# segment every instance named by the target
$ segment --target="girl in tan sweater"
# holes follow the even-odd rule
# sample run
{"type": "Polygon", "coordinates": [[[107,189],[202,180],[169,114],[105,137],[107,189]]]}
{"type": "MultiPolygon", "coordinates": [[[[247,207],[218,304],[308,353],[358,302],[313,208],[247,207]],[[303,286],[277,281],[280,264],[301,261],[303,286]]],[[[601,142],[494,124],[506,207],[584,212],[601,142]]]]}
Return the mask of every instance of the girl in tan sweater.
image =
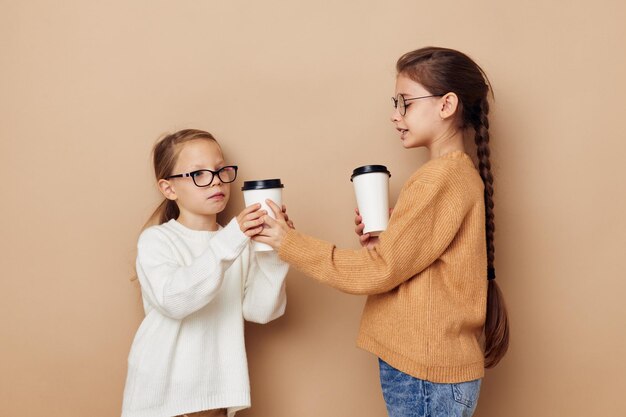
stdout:
{"type": "Polygon", "coordinates": [[[485,367],[495,366],[506,352],[508,345],[508,321],[502,297],[495,282],[494,247],[493,179],[490,168],[488,105],[489,82],[481,68],[465,54],[451,49],[428,47],[404,54],[398,61],[393,113],[391,118],[405,148],[427,147],[431,159],[416,171],[403,186],[386,230],[377,237],[364,234],[360,216],[355,219],[363,248],[359,250],[338,249],[334,245],[297,232],[282,215],[281,209],[269,202],[278,219],[266,216],[264,230],[254,238],[277,249],[281,258],[312,277],[344,292],[367,295],[357,345],[379,357],[381,386],[390,417],[425,416],[437,417],[471,416],[476,406],[485,367]],[[463,139],[466,132],[473,132],[477,150],[478,170],[465,151],[463,139]]]}

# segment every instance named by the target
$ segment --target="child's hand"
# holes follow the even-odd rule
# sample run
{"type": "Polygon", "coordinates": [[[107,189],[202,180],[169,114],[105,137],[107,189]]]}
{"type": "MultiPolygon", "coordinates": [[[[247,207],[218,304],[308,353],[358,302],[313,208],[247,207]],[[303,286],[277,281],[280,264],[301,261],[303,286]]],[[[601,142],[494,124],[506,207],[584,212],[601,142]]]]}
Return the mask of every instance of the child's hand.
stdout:
{"type": "MultiPolygon", "coordinates": [[[[357,207],[354,212],[356,212],[355,221],[356,226],[355,231],[359,238],[361,246],[371,249],[377,245],[379,240],[378,236],[372,236],[368,233],[364,234],[363,231],[365,226],[362,222],[362,218],[357,207]]],[[[390,208],[389,211],[390,215],[392,214],[393,208],[390,208]]]]}
{"type": "Polygon", "coordinates": [[[285,220],[287,224],[290,228],[295,229],[294,223],[288,218],[287,209],[285,204],[283,204],[282,207],[282,212],[285,220]]]}
{"type": "Polygon", "coordinates": [[[363,233],[364,228],[365,226],[362,222],[362,218],[357,207],[354,212],[356,212],[355,221],[356,226],[355,231],[359,238],[360,243],[362,247],[367,247],[365,248],[371,249],[377,245],[378,241],[378,237],[372,236],[368,233],[363,233]]]}
{"type": "Polygon", "coordinates": [[[261,204],[257,203],[245,208],[237,217],[237,221],[240,227],[240,229],[246,236],[251,237],[255,236],[263,230],[263,218],[268,212],[264,210],[260,210],[261,204]]]}
{"type": "Polygon", "coordinates": [[[286,212],[286,208],[284,204],[282,209],[271,200],[267,199],[266,202],[275,215],[276,219],[274,219],[268,215],[264,216],[265,223],[262,231],[255,236],[253,240],[270,245],[273,249],[278,250],[283,242],[284,238],[289,230],[294,228],[292,221],[288,219],[286,212]]]}

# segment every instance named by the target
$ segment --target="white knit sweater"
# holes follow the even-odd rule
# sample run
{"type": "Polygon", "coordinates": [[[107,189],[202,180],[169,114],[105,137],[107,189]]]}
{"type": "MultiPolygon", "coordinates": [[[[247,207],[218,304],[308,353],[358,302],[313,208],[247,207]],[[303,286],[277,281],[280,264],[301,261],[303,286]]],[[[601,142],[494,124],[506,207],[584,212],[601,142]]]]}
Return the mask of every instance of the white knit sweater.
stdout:
{"type": "Polygon", "coordinates": [[[250,407],[250,391],[244,340],[244,320],[265,323],[283,315],[286,303],[285,282],[288,266],[280,260],[275,252],[252,252],[249,238],[240,231],[237,221],[233,219],[226,227],[214,232],[191,230],[174,220],[146,229],[141,235],[138,243],[137,270],[146,315],[135,336],[128,359],[128,373],[124,393],[122,417],[169,417],[208,409],[227,408],[229,417],[239,410],[250,407]]]}

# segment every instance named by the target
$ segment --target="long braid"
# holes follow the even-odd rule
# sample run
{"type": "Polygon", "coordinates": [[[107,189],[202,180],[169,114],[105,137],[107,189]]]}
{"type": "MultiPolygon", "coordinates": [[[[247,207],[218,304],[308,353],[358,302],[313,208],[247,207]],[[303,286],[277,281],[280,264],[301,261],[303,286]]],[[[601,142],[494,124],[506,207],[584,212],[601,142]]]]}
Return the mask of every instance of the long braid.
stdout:
{"type": "Polygon", "coordinates": [[[404,54],[398,61],[396,65],[397,72],[408,76],[414,81],[422,85],[433,94],[443,94],[450,92],[457,94],[461,103],[462,116],[459,122],[463,128],[470,128],[474,130],[479,172],[484,183],[485,229],[487,256],[487,269],[486,273],[488,281],[487,310],[484,329],[485,341],[485,366],[489,368],[495,366],[506,353],[509,342],[509,330],[507,313],[504,299],[495,279],[495,253],[494,236],[495,230],[493,193],[494,195],[493,178],[491,170],[489,142],[489,104],[487,99],[489,92],[493,93],[487,75],[470,57],[458,51],[437,47],[426,47],[404,54]]]}
{"type": "Polygon", "coordinates": [[[505,304],[500,290],[495,280],[495,270],[494,266],[495,254],[494,236],[495,232],[495,223],[493,195],[494,194],[493,177],[491,170],[489,142],[489,122],[488,118],[489,106],[486,96],[479,103],[477,111],[472,118],[474,122],[475,138],[480,175],[484,182],[485,216],[488,276],[487,315],[485,325],[485,366],[489,368],[494,367],[504,355],[508,349],[509,339],[509,327],[505,304]]]}
{"type": "Polygon", "coordinates": [[[493,184],[493,176],[491,172],[490,153],[489,142],[490,138],[489,133],[489,121],[488,116],[489,108],[489,104],[486,98],[481,101],[479,114],[475,128],[475,140],[479,165],[479,171],[484,183],[485,187],[484,197],[485,201],[486,233],[488,269],[494,269],[495,249],[494,241],[495,227],[494,205],[493,198],[494,191],[493,184]]]}

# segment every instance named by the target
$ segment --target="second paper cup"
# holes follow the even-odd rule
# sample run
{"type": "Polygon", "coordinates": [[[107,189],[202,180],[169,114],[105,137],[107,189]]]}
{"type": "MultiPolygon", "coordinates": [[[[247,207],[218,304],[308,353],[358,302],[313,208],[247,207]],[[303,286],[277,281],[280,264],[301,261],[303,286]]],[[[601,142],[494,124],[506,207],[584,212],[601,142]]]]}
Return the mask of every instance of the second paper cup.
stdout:
{"type": "Polygon", "coordinates": [[[351,177],[354,187],[357,204],[363,223],[365,226],[363,233],[369,233],[374,236],[378,235],[387,228],[389,217],[389,181],[390,173],[385,165],[366,165],[354,169],[351,177]]]}
{"type": "MultiPolygon", "coordinates": [[[[261,209],[266,210],[270,217],[275,218],[274,213],[264,200],[269,199],[276,203],[280,207],[282,207],[282,190],[284,187],[280,179],[267,179],[265,180],[244,181],[242,189],[246,207],[256,203],[261,203],[261,209]]],[[[258,242],[252,242],[254,251],[270,251],[274,249],[266,244],[258,242]]]]}

